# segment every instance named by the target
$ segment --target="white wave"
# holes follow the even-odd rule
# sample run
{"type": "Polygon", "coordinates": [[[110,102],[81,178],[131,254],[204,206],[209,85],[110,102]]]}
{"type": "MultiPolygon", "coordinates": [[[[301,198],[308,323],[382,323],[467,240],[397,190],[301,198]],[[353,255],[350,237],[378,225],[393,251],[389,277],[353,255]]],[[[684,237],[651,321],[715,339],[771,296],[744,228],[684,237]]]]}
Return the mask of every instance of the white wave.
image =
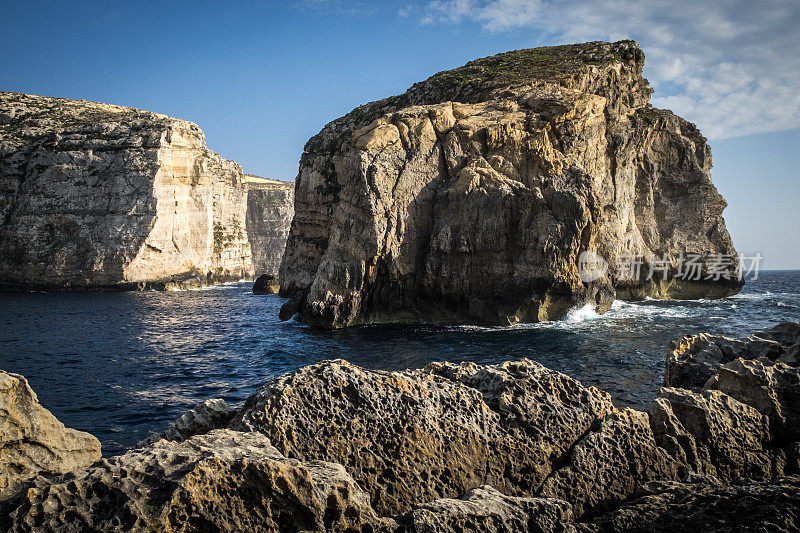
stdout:
{"type": "Polygon", "coordinates": [[[565,323],[573,324],[585,322],[601,318],[602,315],[596,312],[594,306],[590,304],[587,304],[582,307],[570,310],[567,315],[563,320],[565,323]]]}

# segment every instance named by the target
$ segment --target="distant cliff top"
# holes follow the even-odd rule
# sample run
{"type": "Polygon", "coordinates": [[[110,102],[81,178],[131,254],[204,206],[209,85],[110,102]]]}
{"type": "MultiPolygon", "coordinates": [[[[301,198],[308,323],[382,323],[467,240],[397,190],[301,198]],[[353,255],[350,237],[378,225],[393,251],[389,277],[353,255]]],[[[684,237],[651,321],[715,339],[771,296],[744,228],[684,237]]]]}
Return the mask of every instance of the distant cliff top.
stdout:
{"type": "Polygon", "coordinates": [[[271,178],[266,178],[250,174],[244,174],[244,181],[248,188],[257,189],[270,189],[289,188],[294,189],[294,182],[284,181],[271,178]]]}
{"type": "Polygon", "coordinates": [[[601,94],[615,100],[623,93],[631,95],[628,99],[637,106],[644,106],[651,92],[646,80],[641,77],[644,61],[644,54],[636,41],[624,40],[613,43],[593,42],[516,50],[475,60],[457,68],[441,72],[411,86],[405,93],[365,104],[327,125],[320,134],[310,139],[305,148],[306,153],[336,150],[340,141],[350,132],[365,126],[382,115],[413,105],[427,105],[450,101],[473,103],[504,97],[512,97],[524,90],[536,87],[565,87],[601,94]],[[607,76],[609,68],[616,70],[616,75],[607,76]]]}
{"type": "Polygon", "coordinates": [[[86,133],[111,134],[113,128],[118,136],[121,129],[132,135],[145,130],[163,130],[172,124],[178,123],[185,129],[202,136],[200,128],[195,123],[153,112],[122,106],[82,100],[41,96],[15,92],[0,91],[0,134],[7,140],[13,137],[24,139],[36,138],[51,134],[86,133]]]}

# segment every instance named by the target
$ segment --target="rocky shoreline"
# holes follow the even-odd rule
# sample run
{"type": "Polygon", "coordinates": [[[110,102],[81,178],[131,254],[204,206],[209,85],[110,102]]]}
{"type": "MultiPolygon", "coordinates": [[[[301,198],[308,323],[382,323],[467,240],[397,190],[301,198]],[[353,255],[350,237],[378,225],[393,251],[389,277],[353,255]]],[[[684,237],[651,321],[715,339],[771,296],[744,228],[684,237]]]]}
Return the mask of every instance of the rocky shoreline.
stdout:
{"type": "Polygon", "coordinates": [[[439,363],[401,372],[369,371],[341,360],[323,361],[267,382],[237,410],[218,400],[207,401],[181,417],[171,427],[120,456],[100,459],[98,441],[89,435],[62,427],[38,402],[22,376],[0,373],[0,404],[3,420],[0,447],[0,529],[14,531],[87,530],[196,531],[541,531],[546,532],[703,531],[796,531],[800,524],[800,323],[792,322],[739,339],[703,334],[683,337],[671,345],[666,363],[664,388],[647,411],[617,408],[608,394],[527,359],[490,365],[439,363]]]}

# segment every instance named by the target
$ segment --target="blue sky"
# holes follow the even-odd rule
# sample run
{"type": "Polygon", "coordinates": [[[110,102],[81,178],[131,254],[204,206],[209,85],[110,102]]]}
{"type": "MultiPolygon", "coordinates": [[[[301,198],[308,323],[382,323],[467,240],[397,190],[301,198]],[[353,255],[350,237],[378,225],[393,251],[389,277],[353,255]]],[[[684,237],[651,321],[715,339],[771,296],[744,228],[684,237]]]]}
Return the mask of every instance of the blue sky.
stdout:
{"type": "Polygon", "coordinates": [[[724,215],[740,253],[762,252],[765,268],[800,268],[800,29],[800,1],[755,2],[722,1],[709,4],[693,1],[651,2],[604,0],[589,3],[537,0],[460,0],[381,2],[306,0],[291,2],[10,2],[3,0],[3,30],[0,34],[0,89],[105,102],[160,112],[196,122],[205,131],[209,147],[242,165],[248,173],[293,180],[303,144],[325,124],[360,104],[403,91],[414,82],[479,57],[513,49],[559,43],[634,38],[642,44],[648,60],[645,72],[656,90],[652,103],[669,108],[697,123],[710,140],[715,162],[713,179],[730,204],[724,215]]]}

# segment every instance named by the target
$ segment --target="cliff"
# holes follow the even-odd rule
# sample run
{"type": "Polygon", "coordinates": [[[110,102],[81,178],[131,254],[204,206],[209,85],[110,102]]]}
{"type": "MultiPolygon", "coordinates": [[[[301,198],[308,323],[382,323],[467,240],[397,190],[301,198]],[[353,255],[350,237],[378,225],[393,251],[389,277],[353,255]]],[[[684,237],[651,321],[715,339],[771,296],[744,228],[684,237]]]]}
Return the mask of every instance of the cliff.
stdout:
{"type": "Polygon", "coordinates": [[[252,247],[247,234],[248,189],[241,167],[206,148],[203,132],[195,124],[151,112],[100,103],[0,92],[0,289],[27,289],[74,290],[156,288],[192,285],[254,277],[252,247]]]}
{"type": "Polygon", "coordinates": [[[281,295],[292,298],[281,313],[284,319],[299,311],[303,322],[314,326],[339,327],[369,322],[479,323],[500,324],[556,319],[573,307],[590,303],[603,312],[615,298],[668,297],[685,298],[720,297],[738,292],[737,257],[721,215],[726,204],[711,182],[711,152],[695,125],[647,103],[652,90],[641,75],[645,56],[634,41],[621,41],[521,50],[481,59],[416,84],[403,94],[368,104],[329,124],[305,146],[296,187],[295,214],[280,272],[281,295]],[[595,276],[582,276],[578,266],[584,251],[600,255],[609,267],[595,276]],[[704,257],[700,279],[682,275],[681,254],[700,254],[704,257]],[[707,258],[725,256],[728,264],[713,266],[707,258]],[[626,275],[628,258],[641,277],[626,275]]]}
{"type": "MultiPolygon", "coordinates": [[[[35,454],[37,468],[63,474],[16,478],[14,488],[0,497],[0,530],[270,531],[547,532],[796,531],[800,525],[800,419],[798,351],[800,344],[800,323],[787,323],[745,339],[702,336],[685,337],[671,348],[665,385],[647,412],[614,407],[609,394],[527,359],[486,365],[442,362],[403,372],[373,371],[341,361],[324,361],[271,380],[249,398],[243,407],[232,411],[220,400],[207,401],[178,419],[171,427],[122,455],[94,462],[79,445],[70,471],[51,467],[48,457],[30,445],[20,455],[35,454]],[[720,365],[705,385],[696,387],[694,373],[704,363],[720,365]]],[[[14,434],[18,442],[37,440],[27,424],[14,434]]],[[[7,450],[7,434],[0,434],[0,450],[7,450]]],[[[5,401],[11,389],[0,388],[0,405],[5,401]]]]}
{"type": "Polygon", "coordinates": [[[251,244],[253,265],[256,276],[264,275],[277,276],[294,212],[294,183],[268,179],[245,175],[245,180],[248,188],[246,222],[247,233],[251,244]]]}

